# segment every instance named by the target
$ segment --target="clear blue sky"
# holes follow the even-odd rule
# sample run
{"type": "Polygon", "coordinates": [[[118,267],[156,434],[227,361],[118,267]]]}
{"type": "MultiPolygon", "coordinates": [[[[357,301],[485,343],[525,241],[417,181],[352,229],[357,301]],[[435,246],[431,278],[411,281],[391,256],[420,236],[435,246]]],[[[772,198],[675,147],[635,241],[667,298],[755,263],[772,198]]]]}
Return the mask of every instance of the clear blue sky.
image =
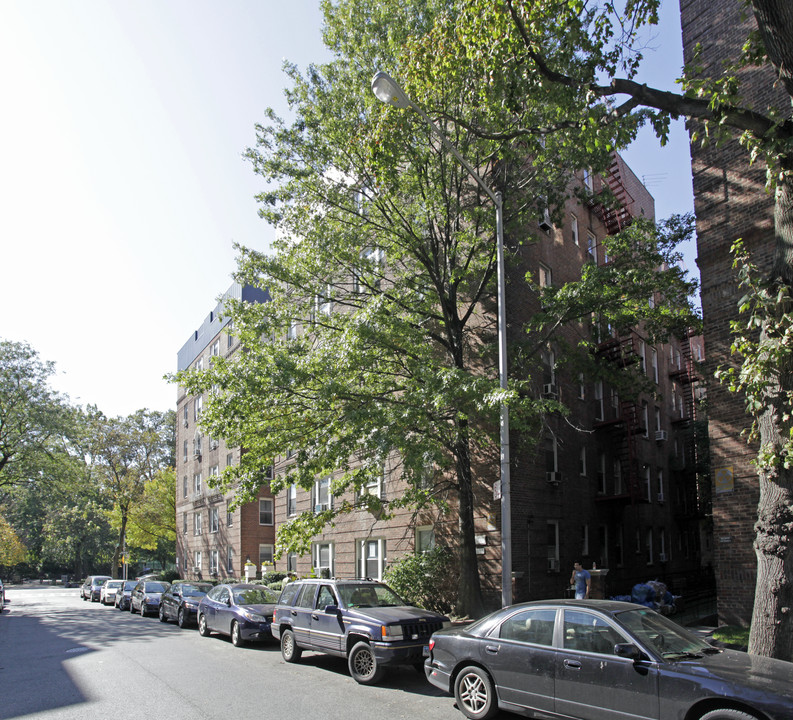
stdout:
{"type": "MultiPolygon", "coordinates": [[[[28,342],[58,367],[53,386],[81,404],[95,404],[108,415],[128,414],[141,407],[164,410],[175,406],[176,390],[161,378],[175,369],[177,352],[229,285],[235,265],[234,242],[266,250],[274,232],[258,215],[254,197],[262,185],[241,155],[255,141],[254,126],[268,105],[284,112],[282,63],[285,58],[303,67],[328,57],[320,39],[320,14],[315,0],[223,0],[0,0],[0,59],[3,109],[0,115],[0,225],[2,276],[0,338],[28,342]]],[[[625,155],[638,177],[646,177],[660,217],[692,207],[687,140],[679,125],[670,147],[661,152],[654,137],[646,137],[625,155]]],[[[646,76],[646,82],[671,88],[682,62],[676,0],[665,0],[664,21],[652,60],[659,70],[646,76]]]]}

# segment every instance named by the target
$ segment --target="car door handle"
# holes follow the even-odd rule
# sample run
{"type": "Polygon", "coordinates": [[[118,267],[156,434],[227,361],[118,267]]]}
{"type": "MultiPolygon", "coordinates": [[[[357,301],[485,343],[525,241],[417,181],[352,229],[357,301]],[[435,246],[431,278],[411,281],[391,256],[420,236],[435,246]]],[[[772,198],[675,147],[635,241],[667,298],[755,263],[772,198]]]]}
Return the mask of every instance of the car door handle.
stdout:
{"type": "Polygon", "coordinates": [[[291,610],[290,612],[291,616],[297,616],[297,611],[295,610],[291,610]]]}
{"type": "Polygon", "coordinates": [[[485,647],[485,649],[488,654],[496,654],[500,651],[500,646],[497,646],[489,645],[485,647]]]}
{"type": "Polygon", "coordinates": [[[566,659],[565,658],[564,663],[564,667],[571,669],[576,669],[576,670],[581,668],[581,662],[572,660],[566,659]]]}
{"type": "Polygon", "coordinates": [[[311,617],[313,620],[317,620],[319,619],[318,615],[314,614],[312,614],[311,617]]]}

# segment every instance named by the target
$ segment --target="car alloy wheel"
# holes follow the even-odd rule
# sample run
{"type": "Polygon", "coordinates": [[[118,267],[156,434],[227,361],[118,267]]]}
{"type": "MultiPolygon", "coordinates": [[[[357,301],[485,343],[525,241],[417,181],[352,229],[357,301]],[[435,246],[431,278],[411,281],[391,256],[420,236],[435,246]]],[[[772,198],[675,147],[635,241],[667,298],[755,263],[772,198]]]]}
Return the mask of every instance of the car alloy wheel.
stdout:
{"type": "Polygon", "coordinates": [[[469,666],[460,671],[455,681],[454,692],[458,707],[470,720],[484,720],[491,717],[497,712],[498,708],[495,698],[493,685],[487,673],[479,667],[469,666]]]}
{"type": "Polygon", "coordinates": [[[200,614],[198,618],[198,631],[201,636],[206,637],[210,635],[210,632],[207,623],[205,615],[200,614]]]}
{"type": "Polygon", "coordinates": [[[184,608],[179,608],[177,616],[177,623],[180,628],[185,628],[187,625],[186,613],[184,608]]]}
{"type": "Polygon", "coordinates": [[[246,643],[242,637],[241,632],[239,625],[237,621],[232,621],[231,630],[231,640],[232,644],[236,647],[241,647],[246,643]]]}
{"type": "Polygon", "coordinates": [[[296,645],[293,631],[289,629],[284,629],[281,634],[281,651],[283,659],[288,663],[295,663],[299,661],[302,655],[302,649],[296,645]]]}
{"type": "Polygon", "coordinates": [[[382,675],[382,669],[379,665],[371,647],[368,643],[362,641],[354,645],[349,655],[348,664],[350,673],[354,680],[359,683],[364,685],[376,683],[382,675]]]}
{"type": "Polygon", "coordinates": [[[700,720],[756,720],[755,716],[745,712],[732,708],[724,708],[710,711],[701,716],[700,720]]]}

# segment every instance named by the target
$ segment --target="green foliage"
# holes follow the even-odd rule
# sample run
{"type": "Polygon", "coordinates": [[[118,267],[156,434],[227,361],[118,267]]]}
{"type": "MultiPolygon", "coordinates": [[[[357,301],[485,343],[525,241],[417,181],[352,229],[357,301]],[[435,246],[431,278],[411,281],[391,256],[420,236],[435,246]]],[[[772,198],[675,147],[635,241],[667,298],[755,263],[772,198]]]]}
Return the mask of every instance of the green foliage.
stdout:
{"type": "Polygon", "coordinates": [[[725,625],[718,628],[713,632],[711,637],[715,640],[728,646],[745,650],[748,646],[750,627],[725,625]]]}
{"type": "Polygon", "coordinates": [[[407,554],[388,566],[384,574],[384,581],[389,585],[407,602],[439,613],[448,614],[456,607],[456,567],[453,555],[447,548],[438,546],[427,552],[420,554],[407,554]]]}
{"type": "Polygon", "coordinates": [[[12,567],[25,562],[27,558],[27,550],[16,534],[14,530],[5,518],[0,515],[0,567],[12,567]]]}

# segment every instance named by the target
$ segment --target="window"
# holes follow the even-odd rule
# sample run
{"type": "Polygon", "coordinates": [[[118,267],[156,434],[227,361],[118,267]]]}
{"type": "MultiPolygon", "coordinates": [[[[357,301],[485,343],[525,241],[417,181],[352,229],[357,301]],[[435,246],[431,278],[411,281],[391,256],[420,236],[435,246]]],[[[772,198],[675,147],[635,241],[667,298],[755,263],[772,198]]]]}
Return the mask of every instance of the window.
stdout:
{"type": "Polygon", "coordinates": [[[286,563],[287,561],[287,572],[292,573],[297,573],[297,553],[291,552],[287,554],[286,563]]]}
{"type": "Polygon", "coordinates": [[[582,172],[583,176],[583,184],[586,191],[590,195],[594,193],[594,183],[592,169],[590,168],[584,168],[582,172]]]}
{"type": "Polygon", "coordinates": [[[661,412],[660,408],[656,406],[654,409],[655,424],[655,428],[656,432],[660,431],[662,429],[661,420],[661,412]]]}
{"type": "Polygon", "coordinates": [[[652,500],[651,474],[649,464],[643,467],[645,499],[648,501],[652,500]]]}
{"type": "Polygon", "coordinates": [[[583,400],[585,399],[585,387],[584,376],[581,372],[578,377],[578,399],[583,400]]]}
{"type": "Polygon", "coordinates": [[[600,421],[604,420],[603,390],[603,384],[602,380],[597,380],[594,388],[595,400],[595,420],[600,421]]]}
{"type": "Polygon", "coordinates": [[[209,568],[210,574],[217,575],[219,567],[219,553],[217,549],[212,549],[209,553],[209,568]]]}
{"type": "MultiPolygon", "coordinates": [[[[541,359],[543,375],[543,381],[544,385],[555,385],[556,381],[555,372],[555,353],[550,349],[541,350],[541,359]]],[[[555,390],[550,391],[555,393],[555,390]]]]}
{"type": "Polygon", "coordinates": [[[259,567],[265,563],[272,564],[274,556],[274,548],[273,544],[259,544],[259,567]]]}
{"type": "Polygon", "coordinates": [[[226,456],[226,461],[225,466],[228,467],[232,465],[233,465],[233,454],[229,452],[226,456]]]}
{"type": "Polygon", "coordinates": [[[227,348],[231,348],[234,342],[233,329],[233,321],[228,324],[226,329],[227,335],[227,348]]]}
{"type": "Polygon", "coordinates": [[[613,461],[614,491],[614,495],[622,495],[624,491],[622,476],[622,467],[620,459],[616,457],[613,461]]]}
{"type": "Polygon", "coordinates": [[[184,427],[188,427],[189,425],[189,406],[186,402],[183,408],[183,423],[184,427]]]}
{"type": "Polygon", "coordinates": [[[649,438],[649,410],[647,401],[642,401],[641,406],[641,418],[643,433],[644,438],[649,438]]]}
{"type": "Polygon", "coordinates": [[[582,477],[587,475],[586,450],[586,447],[581,447],[579,454],[579,473],[582,477]]]}
{"type": "Polygon", "coordinates": [[[624,563],[624,529],[621,524],[617,526],[616,538],[615,545],[617,566],[622,567],[624,563]]]}
{"type": "Polygon", "coordinates": [[[202,516],[200,512],[196,512],[194,515],[194,535],[198,536],[202,534],[202,516]]]}
{"type": "Polygon", "coordinates": [[[273,525],[273,500],[269,499],[259,498],[259,525],[273,525]]]}
{"type": "Polygon", "coordinates": [[[209,438],[209,449],[212,450],[217,449],[219,446],[219,440],[216,438],[210,435],[209,438]]]}
{"type": "Polygon", "coordinates": [[[557,443],[556,438],[552,435],[546,435],[545,442],[545,467],[547,473],[555,473],[557,470],[557,443]]]}
{"type": "Polygon", "coordinates": [[[618,391],[614,388],[610,388],[610,394],[611,406],[613,410],[618,410],[620,406],[619,396],[618,391]]]}
{"type": "Polygon", "coordinates": [[[581,556],[589,556],[589,526],[585,524],[581,526],[581,556]]]}
{"type": "Polygon", "coordinates": [[[643,340],[639,340],[639,348],[638,353],[640,365],[641,372],[646,375],[646,345],[643,340]]]}
{"type": "Polygon", "coordinates": [[[330,316],[333,309],[333,301],[332,299],[333,295],[332,291],[333,291],[332,285],[328,283],[325,288],[324,293],[318,294],[316,299],[317,305],[316,305],[318,313],[323,315],[330,316]]]}
{"type": "Polygon", "coordinates": [[[615,645],[625,641],[621,634],[607,623],[604,619],[579,610],[564,609],[564,627],[563,640],[565,650],[591,652],[609,655],[613,655],[615,645]]]}
{"type": "Polygon", "coordinates": [[[183,534],[186,535],[188,531],[188,514],[187,512],[183,512],[183,534]]]}
{"type": "Polygon", "coordinates": [[[330,492],[330,475],[315,481],[313,489],[313,500],[312,504],[314,508],[314,512],[318,513],[332,508],[332,496],[330,492]]]}
{"type": "Polygon", "coordinates": [[[183,462],[187,463],[188,457],[188,441],[186,438],[183,442],[183,462]]]}
{"type": "Polygon", "coordinates": [[[334,548],[333,543],[327,542],[325,543],[314,543],[312,546],[312,559],[313,567],[317,575],[322,576],[332,577],[334,573],[333,571],[334,565],[334,548]]]}
{"type": "Polygon", "coordinates": [[[218,357],[220,354],[220,340],[218,339],[211,345],[210,352],[210,358],[214,357],[218,357]]]}
{"type": "Polygon", "coordinates": [[[662,527],[659,531],[659,560],[662,562],[667,562],[669,558],[667,551],[666,529],[662,527]]]}
{"type": "Polygon", "coordinates": [[[234,575],[234,551],[232,546],[227,546],[226,565],[226,570],[229,575],[234,575]]]}
{"type": "Polygon", "coordinates": [[[202,551],[198,550],[194,552],[194,569],[199,572],[202,570],[202,551]]]}
{"type": "Polygon", "coordinates": [[[296,339],[298,335],[297,327],[298,329],[297,320],[292,319],[290,322],[287,332],[287,339],[292,340],[296,339]]]}
{"type": "Polygon", "coordinates": [[[657,497],[658,503],[663,503],[665,500],[664,482],[663,469],[659,468],[657,472],[658,493],[657,497]]]}
{"type": "Polygon", "coordinates": [[[382,499],[384,495],[385,473],[385,464],[378,464],[371,467],[371,475],[367,478],[366,482],[356,494],[359,499],[365,495],[370,495],[382,499]]]}
{"type": "Polygon", "coordinates": [[[548,571],[558,572],[560,568],[559,563],[559,525],[557,520],[547,520],[547,538],[546,542],[547,546],[547,553],[548,571]]]}
{"type": "Polygon", "coordinates": [[[203,396],[197,396],[194,401],[194,420],[198,421],[202,412],[203,406],[203,396]]]}
{"type": "Polygon", "coordinates": [[[194,474],[193,483],[193,488],[194,496],[202,496],[202,489],[201,472],[194,474]]]}
{"type": "Polygon", "coordinates": [[[597,263],[597,249],[596,238],[593,233],[588,231],[587,234],[587,252],[589,257],[593,262],[597,263]]]}
{"type": "Polygon", "coordinates": [[[415,549],[417,554],[424,554],[435,548],[435,543],[434,528],[431,526],[420,526],[416,528],[415,549]]]}
{"type": "Polygon", "coordinates": [[[549,609],[532,609],[516,613],[507,619],[501,626],[498,636],[503,640],[507,640],[551,647],[553,643],[553,635],[555,619],[555,610],[549,609]]]}
{"type": "Polygon", "coordinates": [[[188,480],[187,475],[183,476],[183,498],[187,498],[188,494],[188,480]]]}
{"type": "Polygon", "coordinates": [[[571,214],[571,228],[572,240],[577,247],[579,244],[579,232],[578,219],[575,214],[571,214]]]}
{"type": "Polygon", "coordinates": [[[219,510],[216,506],[209,509],[209,533],[217,533],[219,530],[219,510]]]}
{"type": "Polygon", "coordinates": [[[214,480],[212,478],[219,478],[219,465],[214,465],[209,468],[208,475],[208,484],[210,487],[218,481],[214,480]]]}
{"type": "Polygon", "coordinates": [[[200,433],[196,433],[194,437],[193,444],[193,450],[194,456],[200,460],[202,452],[202,437],[200,433]]]}
{"type": "Polygon", "coordinates": [[[647,560],[647,564],[650,565],[654,563],[653,548],[653,533],[652,528],[648,528],[646,532],[646,544],[647,560]]]}
{"type": "Polygon", "coordinates": [[[543,288],[550,287],[552,286],[552,273],[551,268],[543,264],[539,264],[538,280],[539,286],[543,288]]]}
{"type": "Polygon", "coordinates": [[[659,382],[658,357],[657,349],[653,348],[651,350],[651,364],[653,379],[656,384],[659,382]]]}
{"type": "Polygon", "coordinates": [[[601,450],[598,454],[597,489],[598,494],[605,495],[607,491],[606,472],[606,454],[601,450]]]}
{"type": "Polygon", "coordinates": [[[233,512],[231,506],[231,501],[227,499],[226,504],[226,518],[227,526],[230,527],[233,525],[233,512]]]}
{"type": "Polygon", "coordinates": [[[297,515],[297,489],[296,484],[292,483],[289,487],[287,491],[287,516],[290,517],[297,515]]]}
{"type": "Polygon", "coordinates": [[[358,557],[358,577],[370,578],[380,580],[385,566],[385,539],[370,539],[360,540],[357,545],[358,557]]]}

